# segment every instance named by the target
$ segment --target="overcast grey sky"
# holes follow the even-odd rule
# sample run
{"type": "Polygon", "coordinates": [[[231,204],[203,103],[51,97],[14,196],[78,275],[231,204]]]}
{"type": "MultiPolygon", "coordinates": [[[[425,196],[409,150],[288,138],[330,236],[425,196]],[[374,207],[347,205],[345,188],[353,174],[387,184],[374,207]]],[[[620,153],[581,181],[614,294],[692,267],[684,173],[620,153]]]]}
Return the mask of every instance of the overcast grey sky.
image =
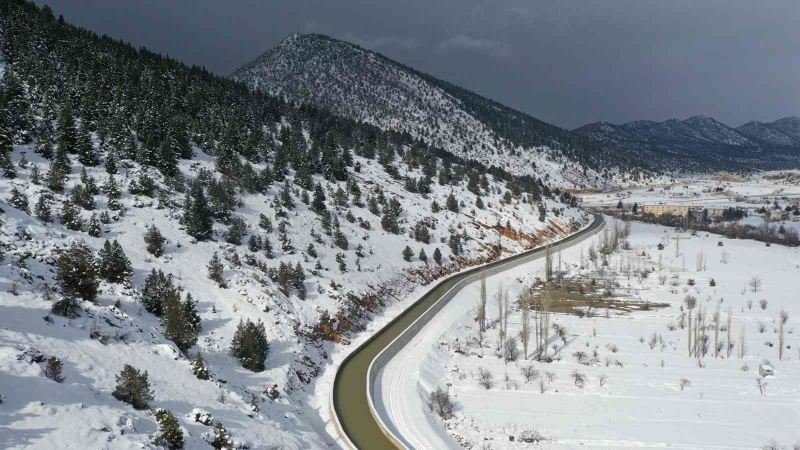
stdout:
{"type": "Polygon", "coordinates": [[[319,32],[360,44],[417,69],[462,86],[557,125],[570,128],[598,120],[618,122],[640,119],[660,120],[706,114],[735,127],[749,120],[769,121],[789,115],[800,115],[800,1],[794,0],[412,0],[403,2],[372,0],[134,0],[36,0],[40,4],[46,3],[71,22],[175,57],[187,63],[201,65],[226,76],[292,32],[319,32]]]}

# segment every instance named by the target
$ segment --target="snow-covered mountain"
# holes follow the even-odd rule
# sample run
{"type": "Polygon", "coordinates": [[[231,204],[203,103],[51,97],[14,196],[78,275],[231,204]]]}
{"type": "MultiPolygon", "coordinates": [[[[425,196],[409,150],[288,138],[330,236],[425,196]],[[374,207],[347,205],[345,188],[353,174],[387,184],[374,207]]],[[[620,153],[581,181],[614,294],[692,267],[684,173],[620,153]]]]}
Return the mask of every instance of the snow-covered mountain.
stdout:
{"type": "Polygon", "coordinates": [[[296,102],[306,102],[326,108],[338,114],[383,128],[406,132],[414,137],[463,157],[503,168],[518,175],[536,175],[555,185],[570,188],[607,185],[639,174],[640,164],[610,153],[603,146],[464,89],[420,72],[353,44],[318,34],[293,34],[235,72],[231,77],[250,86],[296,102]]]}
{"type": "Polygon", "coordinates": [[[749,122],[735,129],[740,133],[755,141],[768,145],[783,147],[791,147],[800,149],[800,117],[787,117],[768,123],[753,121],[749,122]]]}
{"type": "Polygon", "coordinates": [[[800,119],[788,118],[769,123],[752,122],[734,129],[707,116],[697,115],[684,120],[671,119],[661,122],[641,120],[618,125],[602,122],[587,124],[573,131],[621,153],[653,161],[658,167],[669,170],[682,169],[694,171],[768,169],[797,167],[800,163],[800,119]]]}

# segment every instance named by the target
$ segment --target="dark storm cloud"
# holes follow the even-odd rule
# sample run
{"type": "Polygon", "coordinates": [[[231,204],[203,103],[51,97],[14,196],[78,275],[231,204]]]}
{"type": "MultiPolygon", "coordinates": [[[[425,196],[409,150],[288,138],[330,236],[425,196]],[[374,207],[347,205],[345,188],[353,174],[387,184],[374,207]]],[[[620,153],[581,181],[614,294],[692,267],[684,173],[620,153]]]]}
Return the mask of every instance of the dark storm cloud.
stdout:
{"type": "Polygon", "coordinates": [[[401,2],[351,0],[317,1],[280,0],[272,1],[238,0],[52,0],[47,3],[73,23],[165,53],[191,64],[203,65],[220,74],[228,74],[290,33],[313,31],[352,41],[416,68],[468,88],[560,126],[571,127],[598,120],[617,122],[639,119],[683,118],[696,114],[707,114],[734,126],[749,120],[770,120],[800,113],[800,50],[800,1],[784,0],[757,2],[749,0],[503,0],[413,0],[401,2]]]}

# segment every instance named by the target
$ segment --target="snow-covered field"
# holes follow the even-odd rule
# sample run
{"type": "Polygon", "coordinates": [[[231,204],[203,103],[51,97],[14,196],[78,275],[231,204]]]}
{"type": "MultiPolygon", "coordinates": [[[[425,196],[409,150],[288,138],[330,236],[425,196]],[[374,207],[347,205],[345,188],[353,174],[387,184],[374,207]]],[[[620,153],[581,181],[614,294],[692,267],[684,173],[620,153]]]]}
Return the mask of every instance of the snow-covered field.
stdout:
{"type": "Polygon", "coordinates": [[[789,171],[759,173],[747,176],[716,175],[700,175],[682,178],[665,183],[611,192],[583,193],[578,195],[584,206],[614,206],[620,201],[626,204],[638,203],[639,205],[656,204],[685,205],[702,205],[706,207],[733,207],[756,208],[767,205],[767,209],[776,200],[784,206],[795,203],[800,197],[800,182],[797,172],[789,171]]]}
{"type": "MultiPolygon", "coordinates": [[[[501,282],[515,301],[523,287],[542,274],[542,267],[530,266],[488,279],[490,327],[481,348],[475,344],[478,286],[466,291],[419,338],[424,344],[409,349],[393,368],[398,384],[383,392],[409,417],[408,427],[424,429],[434,426],[468,448],[525,448],[520,438],[541,435],[543,448],[759,448],[772,440],[787,448],[800,442],[800,340],[795,325],[800,307],[796,294],[800,288],[800,250],[703,234],[693,236],[656,225],[632,224],[628,250],[619,250],[607,258],[609,267],[599,270],[588,260],[588,245],[561,254],[569,279],[616,281],[615,295],[632,301],[666,303],[666,307],[628,313],[600,309],[592,318],[555,313],[550,321],[566,329],[565,341],[553,337],[548,354],[556,359],[550,363],[519,359],[505,363],[496,353],[497,307],[493,297],[501,282]],[[688,356],[688,323],[685,300],[688,295],[696,298],[693,321],[702,307],[709,344],[707,353],[701,358],[688,356]],[[448,388],[456,403],[455,417],[443,422],[426,409],[428,393],[437,387],[448,388]],[[778,320],[780,310],[788,312],[783,360],[778,355],[778,320]],[[714,358],[714,312],[720,308],[719,357],[714,358]],[[493,386],[487,390],[478,383],[481,369],[493,374],[493,386]],[[774,367],[774,376],[759,377],[759,365],[768,360],[774,367]],[[538,372],[528,383],[522,372],[528,365],[538,372]],[[575,372],[586,377],[582,388],[575,383],[575,372]],[[749,284],[754,277],[762,281],[755,291],[749,284]],[[727,346],[729,313],[731,318],[729,355],[727,346]],[[698,267],[698,254],[703,254],[706,262],[698,267]],[[677,257],[674,237],[681,237],[677,257]],[[744,356],[739,355],[743,335],[744,356]]],[[[512,302],[508,336],[519,336],[521,313],[516,302],[512,302]]]]}

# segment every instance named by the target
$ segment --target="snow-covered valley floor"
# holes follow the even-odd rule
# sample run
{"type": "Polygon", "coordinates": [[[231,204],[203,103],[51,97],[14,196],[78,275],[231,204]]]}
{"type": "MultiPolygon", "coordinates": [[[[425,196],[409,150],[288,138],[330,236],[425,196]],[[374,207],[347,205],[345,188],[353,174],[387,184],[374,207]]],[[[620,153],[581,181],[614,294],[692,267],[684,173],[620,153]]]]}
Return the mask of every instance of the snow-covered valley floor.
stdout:
{"type": "Polygon", "coordinates": [[[590,243],[597,250],[604,235],[561,254],[561,263],[567,279],[614,283],[613,296],[640,304],[666,303],[665,307],[627,313],[598,307],[593,315],[552,314],[548,355],[555,360],[549,363],[523,359],[505,362],[497,351],[498,309],[495,294],[502,282],[511,299],[507,336],[520,340],[521,312],[517,299],[523,289],[543,274],[543,260],[487,279],[489,327],[480,346],[475,318],[480,286],[472,286],[448,307],[447,313],[424,330],[420,337],[430,344],[409,349],[415,358],[405,358],[394,368],[407,380],[406,391],[389,393],[409,408],[424,409],[423,420],[446,432],[465,448],[523,448],[537,445],[543,448],[759,448],[773,441],[785,449],[800,444],[800,340],[794,326],[800,306],[796,294],[800,288],[800,253],[799,249],[703,234],[694,236],[661,226],[633,223],[627,243],[608,257],[608,267],[603,267],[601,254],[597,266],[588,259],[590,243]],[[696,298],[692,327],[701,308],[707,342],[705,356],[688,356],[687,295],[696,298]],[[456,405],[454,417],[443,422],[427,409],[428,395],[437,387],[447,388],[456,405]],[[778,358],[780,310],[787,312],[783,360],[778,358]],[[767,360],[774,368],[774,375],[761,377],[758,369],[767,360]],[[715,359],[715,311],[719,310],[718,355],[715,359]],[[482,387],[480,372],[491,374],[491,388],[482,387]],[[563,340],[555,335],[553,324],[565,330],[563,340]],[[675,237],[681,237],[676,257],[675,237]]]}

